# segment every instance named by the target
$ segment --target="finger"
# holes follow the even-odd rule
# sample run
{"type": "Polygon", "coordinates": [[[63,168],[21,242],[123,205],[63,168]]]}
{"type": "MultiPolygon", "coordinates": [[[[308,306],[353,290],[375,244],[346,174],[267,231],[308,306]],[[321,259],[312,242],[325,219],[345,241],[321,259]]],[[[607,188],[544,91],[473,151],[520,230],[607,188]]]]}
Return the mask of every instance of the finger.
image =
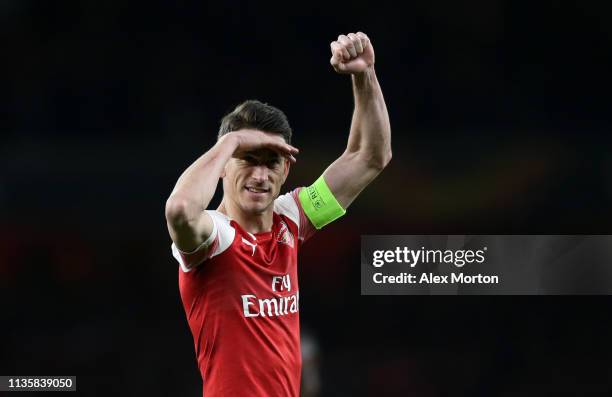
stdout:
{"type": "Polygon", "coordinates": [[[368,36],[364,33],[360,31],[356,33],[356,34],[359,38],[364,39],[367,41],[370,41],[368,36]]]}
{"type": "Polygon", "coordinates": [[[292,155],[288,155],[290,156],[287,156],[287,158],[291,163],[295,164],[297,162],[296,158],[292,155]]]}
{"type": "Polygon", "coordinates": [[[357,37],[359,37],[362,43],[363,49],[365,50],[370,43],[369,37],[364,33],[362,32],[357,32],[357,37]]]}
{"type": "Polygon", "coordinates": [[[345,35],[339,35],[338,37],[338,41],[342,46],[342,47],[346,49],[349,54],[349,56],[348,60],[355,58],[357,54],[355,47],[351,39],[350,39],[345,35]]]}
{"type": "Polygon", "coordinates": [[[370,39],[365,33],[361,32],[356,33],[361,40],[362,41],[364,50],[369,46],[373,45],[371,44],[371,40],[370,39]]]}
{"type": "Polygon", "coordinates": [[[261,146],[266,147],[275,151],[279,153],[280,155],[285,156],[299,153],[299,150],[291,145],[287,144],[284,139],[279,136],[271,137],[273,136],[266,136],[261,142],[261,146]]]}
{"type": "MultiPolygon", "coordinates": [[[[331,61],[332,65],[336,65],[341,62],[342,62],[344,57],[343,52],[343,48],[338,42],[334,41],[330,45],[332,53],[332,57],[331,61]]],[[[347,57],[348,55],[348,50],[346,53],[347,57]]]]}
{"type": "Polygon", "coordinates": [[[276,143],[275,147],[284,155],[288,155],[297,154],[299,153],[299,149],[291,145],[284,143],[276,143]]]}
{"type": "Polygon", "coordinates": [[[340,56],[339,59],[340,62],[346,61],[351,59],[350,55],[348,51],[345,47],[344,45],[337,41],[333,41],[331,45],[335,52],[339,53],[340,56]]]}
{"type": "Polygon", "coordinates": [[[262,140],[262,144],[278,148],[288,152],[299,152],[299,150],[295,147],[286,142],[284,138],[281,135],[273,133],[263,132],[262,140]]]}
{"type": "Polygon", "coordinates": [[[337,41],[347,50],[350,55],[349,59],[356,57],[357,55],[355,48],[352,42],[347,36],[343,35],[339,35],[337,41]]]}
{"type": "Polygon", "coordinates": [[[359,54],[363,53],[363,48],[361,40],[355,33],[349,33],[348,36],[350,40],[351,40],[355,48],[357,54],[359,54]]]}

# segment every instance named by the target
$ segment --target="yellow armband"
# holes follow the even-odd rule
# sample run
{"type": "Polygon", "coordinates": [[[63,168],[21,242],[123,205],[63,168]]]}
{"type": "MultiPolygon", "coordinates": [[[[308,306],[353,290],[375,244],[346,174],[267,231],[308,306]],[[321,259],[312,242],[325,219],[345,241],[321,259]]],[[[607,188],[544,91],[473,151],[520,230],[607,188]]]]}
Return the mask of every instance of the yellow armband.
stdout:
{"type": "Polygon", "coordinates": [[[316,229],[321,229],[326,225],[344,215],[346,211],[338,202],[326,183],[322,174],[311,186],[309,186],[301,189],[298,196],[304,212],[316,229]]]}

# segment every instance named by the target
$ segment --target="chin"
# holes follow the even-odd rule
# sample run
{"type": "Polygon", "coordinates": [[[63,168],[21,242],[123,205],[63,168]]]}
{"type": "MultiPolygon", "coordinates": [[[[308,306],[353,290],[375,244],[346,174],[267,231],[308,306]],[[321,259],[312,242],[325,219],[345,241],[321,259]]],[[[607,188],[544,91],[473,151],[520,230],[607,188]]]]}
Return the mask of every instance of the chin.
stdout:
{"type": "Polygon", "coordinates": [[[254,214],[260,214],[264,212],[269,208],[271,203],[251,202],[247,203],[245,203],[242,207],[243,211],[247,213],[254,214]]]}

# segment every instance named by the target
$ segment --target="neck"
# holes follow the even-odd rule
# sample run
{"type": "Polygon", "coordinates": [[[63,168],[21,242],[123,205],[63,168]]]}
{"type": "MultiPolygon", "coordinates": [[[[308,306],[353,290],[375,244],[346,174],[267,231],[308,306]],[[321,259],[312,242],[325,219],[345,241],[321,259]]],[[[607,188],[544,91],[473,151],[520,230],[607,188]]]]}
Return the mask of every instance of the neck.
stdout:
{"type": "Polygon", "coordinates": [[[253,234],[271,231],[273,220],[273,208],[271,206],[262,213],[256,213],[252,214],[246,213],[240,209],[236,203],[224,197],[218,208],[218,210],[237,222],[242,228],[248,232],[253,234]]]}

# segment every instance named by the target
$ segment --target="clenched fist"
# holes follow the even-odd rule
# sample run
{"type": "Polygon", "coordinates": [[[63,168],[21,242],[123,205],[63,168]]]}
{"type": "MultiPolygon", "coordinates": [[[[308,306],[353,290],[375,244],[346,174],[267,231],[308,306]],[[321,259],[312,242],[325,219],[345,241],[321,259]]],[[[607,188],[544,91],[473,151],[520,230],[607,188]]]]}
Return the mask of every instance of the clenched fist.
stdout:
{"type": "Polygon", "coordinates": [[[336,72],[343,74],[357,74],[362,73],[373,66],[375,61],[374,51],[371,43],[367,35],[363,31],[346,35],[339,35],[337,40],[330,43],[332,55],[330,62],[336,72]]]}

